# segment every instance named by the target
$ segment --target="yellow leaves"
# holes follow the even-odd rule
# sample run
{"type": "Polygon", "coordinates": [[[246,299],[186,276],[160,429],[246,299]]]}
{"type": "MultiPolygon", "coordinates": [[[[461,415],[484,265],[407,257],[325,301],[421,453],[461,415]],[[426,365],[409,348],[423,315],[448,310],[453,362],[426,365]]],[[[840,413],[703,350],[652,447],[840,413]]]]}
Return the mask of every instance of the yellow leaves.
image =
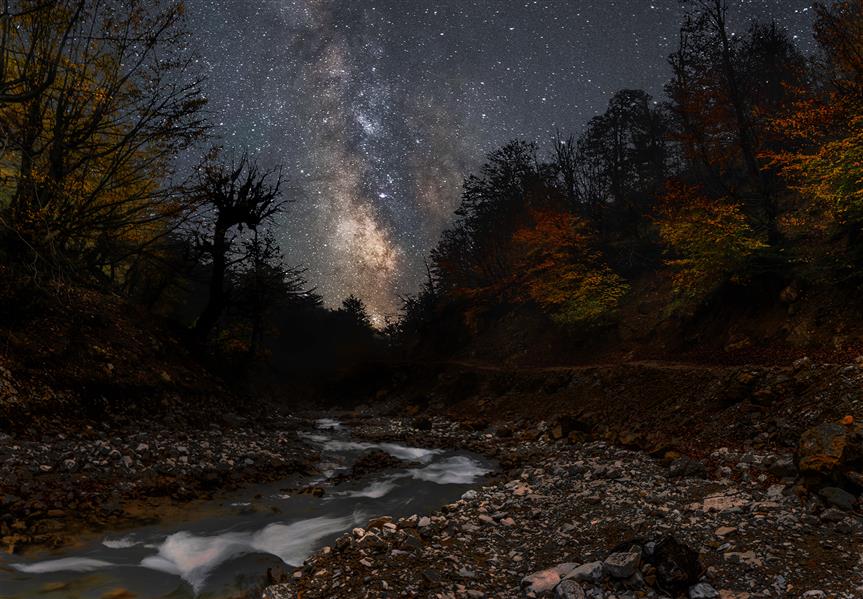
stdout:
{"type": "Polygon", "coordinates": [[[570,213],[544,211],[533,213],[534,226],[523,228],[515,233],[514,241],[525,252],[521,264],[521,282],[527,291],[529,298],[551,314],[561,324],[581,324],[599,320],[615,308],[628,290],[626,283],[604,263],[601,254],[592,248],[592,237],[585,221],[570,213]]]}
{"type": "Polygon", "coordinates": [[[662,241],[673,251],[676,257],[666,262],[676,271],[673,280],[677,292],[692,297],[701,296],[726,280],[732,280],[739,275],[746,260],[756,252],[767,247],[756,235],[739,205],[726,199],[712,200],[705,197],[699,188],[673,181],[668,186],[656,220],[662,241]]]}

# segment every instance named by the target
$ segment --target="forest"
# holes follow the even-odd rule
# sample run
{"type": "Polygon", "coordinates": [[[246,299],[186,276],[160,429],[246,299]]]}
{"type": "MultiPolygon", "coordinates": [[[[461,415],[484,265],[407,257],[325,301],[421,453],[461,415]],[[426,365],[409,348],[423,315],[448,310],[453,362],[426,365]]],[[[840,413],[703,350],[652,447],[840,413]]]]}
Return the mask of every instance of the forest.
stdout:
{"type": "Polygon", "coordinates": [[[685,0],[661,95],[626,88],[612,93],[604,111],[545,140],[514,139],[476,159],[476,172],[464,173],[456,210],[425,260],[425,281],[398,301],[400,312],[377,319],[357,290],[343,298],[323,297],[302,257],[287,256],[280,236],[298,208],[290,168],[220,136],[205,92],[206,73],[193,50],[185,3],[165,0],[3,0],[0,33],[0,535],[0,597],[137,597],[492,597],[749,599],[757,597],[854,598],[863,593],[863,519],[863,316],[863,1],[815,2],[812,52],[778,22],[753,21],[741,30],[734,1],[685,0]]]}

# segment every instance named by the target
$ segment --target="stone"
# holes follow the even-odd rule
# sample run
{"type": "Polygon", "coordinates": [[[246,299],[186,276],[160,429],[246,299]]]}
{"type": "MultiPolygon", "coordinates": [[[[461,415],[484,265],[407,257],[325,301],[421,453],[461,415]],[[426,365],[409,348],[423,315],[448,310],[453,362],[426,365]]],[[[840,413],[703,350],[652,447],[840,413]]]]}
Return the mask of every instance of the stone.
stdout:
{"type": "Polygon", "coordinates": [[[609,555],[603,563],[603,569],[609,576],[619,579],[625,579],[631,577],[638,569],[640,562],[640,557],[639,553],[633,552],[622,552],[609,555]]]}
{"type": "Polygon", "coordinates": [[[798,450],[799,460],[798,464],[800,472],[804,474],[825,475],[834,471],[842,464],[852,458],[858,458],[861,451],[860,435],[863,428],[859,425],[845,425],[837,423],[826,423],[807,429],[801,436],[798,450]]]}
{"type": "Polygon", "coordinates": [[[419,519],[417,526],[419,528],[425,528],[431,525],[431,520],[428,516],[424,516],[419,519]]]}
{"type": "Polygon", "coordinates": [[[648,561],[655,567],[657,583],[665,590],[669,592],[681,592],[696,583],[702,571],[698,552],[690,547],[678,541],[673,537],[666,537],[655,543],[650,551],[648,561]]]}
{"type": "Polygon", "coordinates": [[[718,599],[720,595],[718,591],[708,583],[698,583],[690,588],[688,595],[690,599],[718,599]]]}
{"type": "Polygon", "coordinates": [[[846,515],[845,512],[835,508],[828,508],[821,513],[819,517],[821,521],[828,522],[839,522],[845,519],[846,515]]]}
{"type": "Polygon", "coordinates": [[[705,499],[702,506],[703,511],[708,512],[720,512],[738,509],[748,504],[748,502],[744,499],[738,497],[728,496],[714,496],[706,498],[705,499]]]}
{"type": "Polygon", "coordinates": [[[819,494],[826,502],[840,509],[848,511],[852,510],[857,501],[856,497],[843,489],[836,487],[827,487],[820,489],[819,494]]]}
{"type": "Polygon", "coordinates": [[[430,569],[425,569],[422,574],[424,580],[429,584],[433,586],[437,586],[441,583],[442,579],[441,575],[436,570],[430,569]]]}
{"type": "Polygon", "coordinates": [[[673,461],[669,467],[669,476],[674,477],[707,478],[707,469],[703,463],[684,456],[673,461]]]}
{"type": "Polygon", "coordinates": [[[564,580],[555,587],[555,597],[558,599],[585,599],[585,593],[581,586],[573,580],[564,580]]]}
{"type": "Polygon", "coordinates": [[[738,529],[734,527],[723,526],[716,529],[715,535],[722,538],[730,535],[738,531],[738,529]]]}
{"type": "Polygon", "coordinates": [[[797,472],[797,468],[794,462],[793,456],[785,455],[784,456],[780,456],[771,462],[767,469],[769,473],[779,478],[792,478],[796,476],[797,472]]]}
{"type": "Polygon", "coordinates": [[[592,582],[590,583],[601,581],[603,576],[603,562],[596,561],[580,565],[575,568],[566,575],[565,578],[580,582],[592,582]]]}
{"type": "Polygon", "coordinates": [[[550,592],[560,583],[561,577],[556,568],[552,568],[540,571],[523,578],[521,582],[521,587],[527,592],[539,595],[550,592]]]}

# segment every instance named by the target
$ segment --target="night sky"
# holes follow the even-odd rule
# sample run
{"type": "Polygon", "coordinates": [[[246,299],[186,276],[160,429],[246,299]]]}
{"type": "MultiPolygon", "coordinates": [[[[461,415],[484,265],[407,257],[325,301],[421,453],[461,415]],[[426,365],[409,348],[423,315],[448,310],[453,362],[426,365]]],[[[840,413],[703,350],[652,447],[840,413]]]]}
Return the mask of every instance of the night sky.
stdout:
{"type": "MultiPolygon", "coordinates": [[[[545,148],[556,129],[578,133],[587,120],[604,110],[611,95],[621,88],[642,88],[659,98],[668,73],[666,58],[676,45],[681,12],[676,0],[186,0],[187,11],[196,46],[208,74],[207,93],[223,144],[232,151],[247,148],[267,164],[283,164],[289,181],[286,192],[295,202],[278,227],[288,261],[309,267],[308,279],[332,306],[352,292],[364,299],[377,319],[397,313],[398,295],[415,291],[424,274],[423,260],[453,216],[463,177],[477,167],[485,153],[516,137],[536,141],[545,148]]],[[[811,42],[810,0],[731,0],[734,27],[742,31],[751,18],[779,20],[807,48],[811,42]]]]}

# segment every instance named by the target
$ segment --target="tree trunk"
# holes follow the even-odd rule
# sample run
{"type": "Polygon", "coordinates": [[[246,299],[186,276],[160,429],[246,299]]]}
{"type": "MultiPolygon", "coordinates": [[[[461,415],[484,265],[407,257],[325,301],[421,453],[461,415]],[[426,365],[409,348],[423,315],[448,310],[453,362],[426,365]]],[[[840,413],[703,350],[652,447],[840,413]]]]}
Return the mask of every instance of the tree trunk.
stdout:
{"type": "Polygon", "coordinates": [[[225,306],[226,295],[225,288],[227,243],[226,239],[228,228],[221,216],[217,221],[214,234],[212,253],[212,270],[210,279],[208,301],[195,326],[196,337],[201,341],[205,341],[209,336],[213,328],[218,321],[225,306]]]}

